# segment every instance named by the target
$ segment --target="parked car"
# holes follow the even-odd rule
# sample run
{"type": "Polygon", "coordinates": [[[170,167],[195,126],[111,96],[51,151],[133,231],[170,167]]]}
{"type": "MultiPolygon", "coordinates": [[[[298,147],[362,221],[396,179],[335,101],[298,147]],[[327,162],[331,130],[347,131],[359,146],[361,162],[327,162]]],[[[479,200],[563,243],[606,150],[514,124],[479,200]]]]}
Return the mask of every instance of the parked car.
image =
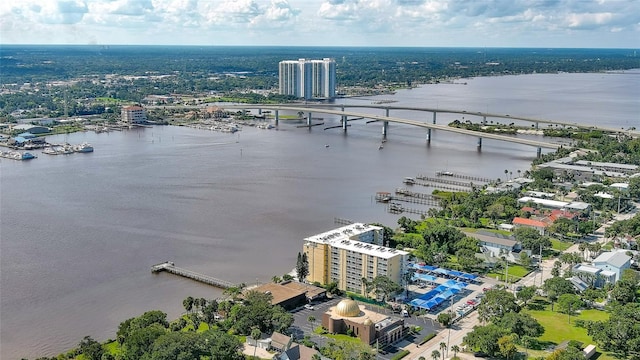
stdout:
{"type": "Polygon", "coordinates": [[[306,309],[310,310],[314,310],[314,307],[313,306],[309,304],[305,304],[304,307],[306,309]]]}

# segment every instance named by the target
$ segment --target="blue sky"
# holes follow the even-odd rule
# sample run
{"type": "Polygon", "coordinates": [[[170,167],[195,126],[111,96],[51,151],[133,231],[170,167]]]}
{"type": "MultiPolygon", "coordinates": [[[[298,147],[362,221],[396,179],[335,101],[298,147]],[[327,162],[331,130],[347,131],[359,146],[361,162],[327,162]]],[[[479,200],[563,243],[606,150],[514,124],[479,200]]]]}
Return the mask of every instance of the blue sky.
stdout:
{"type": "Polygon", "coordinates": [[[640,0],[1,0],[0,5],[0,44],[142,44],[197,45],[399,46],[496,47],[559,47],[640,48],[640,0]]]}

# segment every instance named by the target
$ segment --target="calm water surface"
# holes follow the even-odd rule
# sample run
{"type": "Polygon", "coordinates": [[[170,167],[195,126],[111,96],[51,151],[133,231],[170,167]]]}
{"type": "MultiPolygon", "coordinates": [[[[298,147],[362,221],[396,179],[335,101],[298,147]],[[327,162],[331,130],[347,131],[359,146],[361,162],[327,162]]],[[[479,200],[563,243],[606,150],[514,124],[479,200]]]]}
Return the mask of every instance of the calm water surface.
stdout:
{"type": "MultiPolygon", "coordinates": [[[[376,191],[391,191],[402,186],[402,178],[444,170],[492,178],[504,177],[504,171],[526,170],[536,153],[533,147],[485,140],[481,153],[475,149],[476,139],[447,133],[435,133],[430,147],[424,144],[425,131],[392,124],[388,143],[379,151],[381,125],[354,121],[346,137],[339,129],[323,131],[323,125],[308,131],[286,123],[276,131],[244,127],[239,136],[179,127],[157,127],[139,130],[98,134],[84,133],[49,137],[49,142],[93,143],[95,153],[54,156],[39,154],[39,158],[25,163],[0,159],[0,359],[53,356],[74,346],[87,334],[99,340],[114,338],[119,322],[151,309],[164,310],[172,319],[180,314],[182,301],[187,296],[217,298],[221,291],[167,274],[152,275],[150,265],[172,259],[177,265],[234,282],[263,282],[292,270],[303,238],[332,228],[334,217],[395,225],[398,216],[389,214],[371,199],[376,191]]],[[[640,125],[640,73],[627,74],[557,74],[468,79],[466,85],[441,84],[400,91],[394,96],[347,100],[357,103],[386,99],[399,101],[393,105],[415,105],[497,112],[607,126],[631,127],[640,125]]],[[[396,112],[391,115],[430,120],[432,115],[396,112]]],[[[337,124],[336,118],[326,117],[325,126],[337,124]]],[[[441,116],[439,124],[453,119],[441,116]]]]}

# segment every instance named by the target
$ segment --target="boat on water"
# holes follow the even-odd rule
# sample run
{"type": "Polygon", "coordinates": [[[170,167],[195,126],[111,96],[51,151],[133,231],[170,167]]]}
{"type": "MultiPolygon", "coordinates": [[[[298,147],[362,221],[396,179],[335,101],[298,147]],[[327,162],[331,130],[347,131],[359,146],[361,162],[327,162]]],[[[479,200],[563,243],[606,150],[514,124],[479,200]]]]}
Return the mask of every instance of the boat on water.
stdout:
{"type": "Polygon", "coordinates": [[[408,185],[412,185],[415,184],[415,178],[411,177],[406,177],[405,179],[404,177],[403,183],[408,185]]]}
{"type": "Polygon", "coordinates": [[[36,156],[29,152],[10,151],[6,151],[4,152],[0,152],[0,157],[17,160],[28,160],[36,158],[36,156]]]}
{"type": "Polygon", "coordinates": [[[84,142],[82,144],[76,145],[73,146],[73,150],[76,152],[82,153],[86,153],[93,152],[94,150],[90,143],[84,142]]]}
{"type": "Polygon", "coordinates": [[[45,147],[42,152],[45,154],[52,155],[58,155],[69,154],[74,152],[73,146],[72,146],[68,144],[61,144],[56,145],[53,145],[45,147]]]}

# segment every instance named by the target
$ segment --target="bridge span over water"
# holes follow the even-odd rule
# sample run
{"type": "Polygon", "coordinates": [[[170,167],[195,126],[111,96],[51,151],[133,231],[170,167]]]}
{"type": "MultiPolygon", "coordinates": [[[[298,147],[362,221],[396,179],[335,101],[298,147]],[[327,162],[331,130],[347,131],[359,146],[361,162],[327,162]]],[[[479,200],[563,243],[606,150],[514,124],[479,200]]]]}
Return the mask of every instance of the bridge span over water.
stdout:
{"type": "MultiPolygon", "coordinates": [[[[569,127],[588,130],[598,130],[611,133],[623,133],[635,137],[640,136],[640,131],[620,128],[616,128],[588,125],[548,119],[540,119],[515,115],[484,112],[477,112],[454,109],[433,108],[423,107],[399,106],[384,104],[292,104],[291,106],[313,109],[334,108],[340,108],[343,110],[346,108],[365,108],[385,110],[385,115],[389,116],[389,110],[403,110],[433,113],[433,124],[436,124],[437,113],[459,114],[467,116],[476,116],[482,118],[482,123],[486,123],[486,118],[495,118],[530,122],[535,124],[535,129],[539,129],[539,124],[560,125],[564,127],[569,127]]],[[[282,104],[282,106],[290,106],[287,104],[282,104]]]]}
{"type": "MultiPolygon", "coordinates": [[[[562,144],[547,142],[491,133],[487,133],[464,129],[457,128],[431,123],[388,116],[388,109],[384,115],[376,115],[331,109],[326,106],[321,107],[304,105],[276,105],[254,104],[243,104],[241,105],[225,105],[224,109],[233,109],[248,110],[246,109],[270,110],[275,112],[275,120],[277,125],[279,121],[279,111],[293,111],[307,113],[306,120],[306,125],[310,128],[315,126],[312,122],[312,113],[314,112],[341,116],[341,126],[346,133],[347,130],[349,117],[371,119],[375,121],[379,121],[383,123],[382,134],[384,138],[388,135],[388,123],[397,123],[415,126],[427,129],[426,141],[430,143],[432,136],[432,130],[438,130],[477,137],[477,147],[481,148],[483,139],[489,139],[503,141],[536,147],[538,156],[540,156],[542,147],[555,150],[561,148],[562,144]]],[[[334,105],[330,107],[341,107],[334,105]]],[[[385,109],[388,107],[380,107],[385,109]]]]}

